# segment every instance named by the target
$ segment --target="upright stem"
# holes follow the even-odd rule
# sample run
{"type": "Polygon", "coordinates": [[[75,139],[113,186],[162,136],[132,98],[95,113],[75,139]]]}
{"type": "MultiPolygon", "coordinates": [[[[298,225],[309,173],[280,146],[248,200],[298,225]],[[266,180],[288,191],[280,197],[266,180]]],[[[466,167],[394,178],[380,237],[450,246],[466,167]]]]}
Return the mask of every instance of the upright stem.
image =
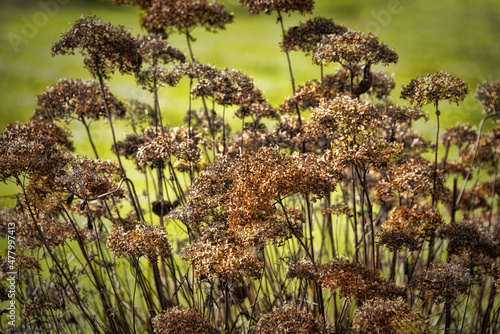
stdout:
{"type": "Polygon", "coordinates": [[[92,148],[96,159],[99,159],[98,153],[94,143],[91,135],[89,126],[85,120],[84,116],[82,115],[81,117],[81,121],[83,124],[86,130],[87,135],[92,148]]]}
{"type": "Polygon", "coordinates": [[[437,201],[436,196],[436,192],[437,174],[438,156],[439,138],[440,122],[439,115],[440,117],[440,112],[438,108],[438,101],[435,102],[437,121],[436,141],[435,146],[436,144],[435,153],[434,171],[433,182],[432,205],[435,205],[437,201]]]}

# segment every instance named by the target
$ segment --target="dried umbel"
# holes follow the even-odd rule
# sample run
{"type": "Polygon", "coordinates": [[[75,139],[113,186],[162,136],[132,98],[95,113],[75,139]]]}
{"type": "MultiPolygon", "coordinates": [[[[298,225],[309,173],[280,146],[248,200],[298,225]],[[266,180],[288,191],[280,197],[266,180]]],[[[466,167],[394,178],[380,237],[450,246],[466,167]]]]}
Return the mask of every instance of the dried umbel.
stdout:
{"type": "Polygon", "coordinates": [[[52,175],[66,164],[67,158],[63,152],[73,149],[72,143],[69,139],[69,133],[52,122],[39,122],[31,121],[27,123],[17,123],[9,124],[5,129],[0,139],[0,181],[4,182],[10,178],[17,178],[22,175],[37,174],[48,176],[52,175]]]}
{"type": "Polygon", "coordinates": [[[412,285],[418,288],[426,298],[432,299],[434,302],[439,303],[446,301],[450,302],[467,290],[471,282],[472,278],[467,269],[459,265],[446,263],[444,264],[433,265],[433,266],[414,278],[412,285]]]}
{"type": "Polygon", "coordinates": [[[284,35],[283,39],[280,43],[280,46],[283,51],[296,51],[300,50],[307,55],[311,54],[315,50],[316,46],[324,35],[336,34],[344,32],[348,30],[344,26],[335,24],[333,20],[322,17],[316,17],[296,26],[289,28],[284,35]]]}
{"type": "Polygon", "coordinates": [[[349,29],[345,32],[340,34],[333,34],[324,36],[319,43],[314,52],[313,57],[314,64],[328,64],[332,62],[345,63],[367,63],[376,64],[381,62],[385,65],[398,62],[398,56],[396,52],[383,43],[379,42],[378,38],[373,34],[369,34],[349,29]]]}
{"type": "Polygon", "coordinates": [[[178,304],[178,306],[172,307],[155,316],[152,320],[153,329],[156,334],[177,334],[181,333],[190,334],[218,334],[219,332],[208,320],[207,318],[202,316],[195,308],[187,308],[178,304]]]}
{"type": "Polygon", "coordinates": [[[225,29],[226,24],[233,22],[233,14],[225,10],[224,5],[220,4],[215,1],[201,0],[152,0],[145,10],[144,15],[141,19],[141,24],[150,32],[166,31],[168,33],[176,32],[182,34],[188,33],[196,27],[202,27],[211,32],[225,29]]]}
{"type": "Polygon", "coordinates": [[[152,263],[156,263],[159,257],[168,257],[171,251],[171,247],[164,228],[160,226],[155,227],[142,222],[137,222],[131,227],[125,227],[122,225],[116,225],[111,231],[106,243],[107,246],[116,257],[122,257],[133,256],[140,257],[144,256],[152,263]]]}
{"type": "Polygon", "coordinates": [[[333,327],[326,323],[322,317],[316,317],[306,310],[302,310],[295,305],[286,302],[285,304],[277,308],[270,313],[264,315],[253,329],[255,333],[264,334],[273,334],[277,333],[281,334],[288,333],[293,333],[310,334],[314,333],[321,334],[330,334],[335,332],[333,327]]]}
{"type": "Polygon", "coordinates": [[[436,104],[440,101],[445,100],[452,102],[458,103],[464,99],[468,93],[468,84],[459,78],[444,72],[439,72],[435,74],[428,74],[424,77],[420,76],[416,79],[411,80],[409,84],[402,87],[401,98],[409,100],[412,104],[420,106],[428,104],[436,104]]]}
{"type": "Polygon", "coordinates": [[[141,65],[141,57],[138,51],[138,44],[136,39],[122,26],[116,27],[108,23],[104,23],[98,18],[89,16],[76,21],[69,31],[63,34],[61,40],[56,43],[52,46],[52,55],[60,54],[62,55],[73,54],[77,49],[84,59],[84,65],[94,78],[109,79],[111,75],[117,70],[122,74],[133,73],[137,72],[141,65]]]}
{"type": "Polygon", "coordinates": [[[479,100],[482,106],[484,111],[488,114],[498,114],[500,111],[500,80],[490,82],[485,82],[477,88],[476,92],[474,93],[474,97],[479,100]]]}
{"type": "Polygon", "coordinates": [[[379,236],[379,243],[384,245],[392,252],[406,250],[414,251],[420,249],[424,241],[433,239],[437,234],[437,232],[443,223],[440,213],[432,206],[427,203],[422,205],[416,205],[410,208],[404,205],[400,206],[392,211],[387,221],[383,224],[381,232],[379,236]]]}
{"type": "Polygon", "coordinates": [[[439,198],[444,198],[447,194],[442,174],[438,170],[435,189],[433,179],[435,174],[431,162],[420,157],[407,156],[402,160],[400,164],[396,164],[389,168],[385,176],[377,185],[375,190],[376,192],[375,196],[377,200],[384,202],[391,202],[395,200],[396,196],[400,196],[402,200],[405,199],[407,204],[412,205],[419,199],[424,199],[429,195],[434,194],[439,198]]]}
{"type": "MultiPolygon", "coordinates": [[[[63,120],[67,122],[74,118],[81,120],[85,118],[96,120],[107,116],[104,99],[102,95],[100,84],[92,80],[79,80],[61,79],[54,85],[49,87],[40,95],[38,95],[38,105],[42,108],[38,109],[32,119],[53,121],[58,120],[63,120]]],[[[125,104],[117,99],[109,90],[108,86],[104,85],[104,91],[106,96],[107,106],[111,114],[120,117],[124,115],[126,110],[125,104]]]]}
{"type": "Polygon", "coordinates": [[[64,244],[68,239],[74,239],[77,235],[73,226],[67,223],[62,222],[55,216],[45,214],[37,218],[36,222],[24,215],[18,215],[18,225],[16,228],[16,234],[21,245],[30,249],[37,249],[45,246],[52,247],[64,244]],[[38,231],[39,229],[43,236],[43,240],[38,231]]]}
{"type": "Polygon", "coordinates": [[[460,150],[465,146],[466,147],[476,142],[477,138],[477,129],[467,124],[460,124],[453,127],[446,129],[442,136],[441,136],[443,144],[448,145],[456,145],[460,150]]]}
{"type": "Polygon", "coordinates": [[[23,318],[39,318],[46,313],[50,313],[63,308],[64,304],[64,298],[59,294],[51,292],[40,293],[29,300],[25,301],[22,306],[21,311],[23,318]]]}
{"type": "Polygon", "coordinates": [[[477,266],[481,266],[488,270],[491,263],[494,263],[495,259],[500,255],[500,248],[498,244],[483,228],[480,222],[476,220],[463,220],[465,221],[451,223],[441,228],[440,233],[441,238],[448,240],[448,245],[447,250],[452,256],[459,257],[461,262],[468,268],[472,268],[477,266]]]}
{"type": "Polygon", "coordinates": [[[296,278],[300,279],[304,279],[308,281],[318,281],[320,273],[315,269],[320,266],[318,262],[315,267],[309,258],[304,258],[296,262],[289,264],[289,268],[286,275],[287,278],[292,279],[296,278]]]}
{"type": "Polygon", "coordinates": [[[156,62],[160,62],[164,64],[168,64],[172,62],[183,62],[186,60],[186,56],[178,49],[172,46],[165,41],[162,37],[158,36],[150,35],[146,36],[142,35],[137,38],[138,51],[142,57],[144,62],[151,62],[154,66],[156,62]]]}
{"type": "Polygon", "coordinates": [[[377,333],[381,334],[390,333],[408,334],[410,333],[417,334],[430,333],[430,329],[428,323],[420,312],[409,307],[403,298],[392,299],[378,298],[379,297],[365,301],[357,310],[354,316],[353,327],[355,333],[377,333]]]}
{"type": "Polygon", "coordinates": [[[153,167],[164,167],[166,162],[170,162],[171,156],[175,156],[180,160],[187,163],[195,163],[199,161],[201,154],[198,144],[202,138],[196,132],[192,132],[190,137],[187,128],[181,126],[168,129],[152,138],[139,147],[136,154],[137,163],[140,167],[149,164],[153,167]]]}
{"type": "Polygon", "coordinates": [[[328,288],[333,291],[338,288],[340,297],[351,298],[362,301],[372,299],[377,297],[382,298],[390,298],[403,295],[404,289],[397,286],[393,283],[388,281],[380,275],[378,271],[373,271],[363,264],[358,262],[350,262],[346,260],[335,259],[330,262],[319,266],[319,282],[324,289],[328,288]]]}
{"type": "Polygon", "coordinates": [[[239,0],[242,6],[248,6],[250,15],[258,14],[263,10],[266,14],[270,14],[274,10],[285,13],[292,11],[298,11],[302,14],[311,13],[313,9],[314,5],[314,0],[239,0]]]}

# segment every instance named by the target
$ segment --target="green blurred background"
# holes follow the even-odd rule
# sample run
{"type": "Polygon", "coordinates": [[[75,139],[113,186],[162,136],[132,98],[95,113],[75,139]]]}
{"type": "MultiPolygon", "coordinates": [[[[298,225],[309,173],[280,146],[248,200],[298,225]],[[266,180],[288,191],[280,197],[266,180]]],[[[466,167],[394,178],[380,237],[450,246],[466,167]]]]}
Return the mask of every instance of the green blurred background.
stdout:
{"type": "MultiPolygon", "coordinates": [[[[313,16],[331,17],[350,28],[377,34],[381,41],[396,49],[400,56],[398,64],[385,67],[389,74],[395,73],[396,88],[392,98],[398,103],[401,85],[422,74],[446,71],[467,81],[472,94],[480,82],[500,79],[500,3],[496,0],[370,0],[317,0],[314,15],[304,16],[293,14],[285,17],[285,26],[292,26],[313,16]]],[[[72,23],[82,15],[94,14],[105,21],[130,27],[134,35],[145,32],[139,27],[139,10],[130,6],[114,6],[111,0],[0,0],[0,102],[0,132],[10,122],[28,120],[36,106],[36,96],[60,78],[89,78],[79,56],[51,56],[50,47],[72,23]]],[[[219,67],[235,67],[252,76],[274,106],[280,104],[291,91],[285,56],[277,47],[282,34],[274,14],[250,16],[237,0],[220,1],[235,13],[234,23],[227,26],[227,30],[212,35],[199,28],[192,34],[198,39],[193,45],[195,56],[201,63],[212,63],[219,67]]],[[[161,108],[167,123],[180,125],[187,107],[187,83],[182,82],[178,88],[161,90],[161,108]]],[[[476,126],[481,118],[481,109],[470,95],[460,106],[442,104],[442,119],[444,126],[454,125],[458,122],[469,122],[476,126]]],[[[111,90],[120,97],[136,98],[150,103],[151,97],[135,85],[134,78],[116,76],[110,82],[111,90]]],[[[299,53],[292,53],[292,62],[297,84],[319,76],[319,69],[311,64],[311,59],[299,53]]],[[[93,134],[101,150],[109,151],[109,132],[95,123],[93,134]]],[[[77,148],[90,154],[83,130],[75,124],[73,129],[77,148]]],[[[187,53],[185,38],[181,36],[171,36],[169,42],[187,53]]],[[[421,128],[425,135],[432,136],[435,130],[431,122],[421,128]]],[[[326,73],[336,70],[335,66],[326,67],[326,73]]],[[[102,156],[113,158],[111,153],[102,156]]],[[[3,194],[10,192],[5,188],[3,194]]]]}

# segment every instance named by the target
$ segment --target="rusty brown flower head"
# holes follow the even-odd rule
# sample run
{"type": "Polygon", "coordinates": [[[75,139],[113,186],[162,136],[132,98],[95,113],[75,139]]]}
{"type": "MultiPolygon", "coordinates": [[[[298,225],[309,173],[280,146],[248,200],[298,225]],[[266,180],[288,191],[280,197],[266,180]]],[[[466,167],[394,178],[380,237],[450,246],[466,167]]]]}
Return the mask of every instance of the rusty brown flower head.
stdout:
{"type": "Polygon", "coordinates": [[[350,29],[345,32],[340,34],[327,35],[322,38],[314,52],[313,57],[314,64],[328,64],[332,62],[359,63],[367,63],[376,64],[381,62],[385,65],[392,63],[397,63],[398,59],[397,53],[386,45],[380,42],[374,34],[368,34],[350,29]]]}
{"type": "MultiPolygon", "coordinates": [[[[106,116],[105,104],[99,83],[92,80],[78,80],[60,79],[56,84],[49,87],[40,95],[37,96],[38,104],[41,108],[37,110],[33,118],[39,120],[63,120],[67,122],[74,118],[81,120],[84,118],[96,120],[106,116]]],[[[111,114],[120,117],[124,115],[126,109],[125,104],[117,99],[109,90],[108,86],[105,84],[105,94],[108,108],[111,114]]]]}
{"type": "Polygon", "coordinates": [[[219,332],[209,321],[206,317],[202,316],[195,308],[187,308],[179,304],[178,306],[172,307],[156,315],[152,320],[153,329],[155,334],[177,334],[181,333],[188,334],[218,334],[219,332]]]}
{"type": "Polygon", "coordinates": [[[485,82],[477,88],[476,92],[474,93],[474,97],[479,100],[482,106],[484,111],[488,114],[498,114],[500,111],[500,80],[490,82],[485,82]]]}
{"type": "Polygon", "coordinates": [[[446,301],[452,301],[457,297],[465,292],[469,286],[472,278],[465,267],[455,264],[444,263],[446,264],[434,264],[431,268],[426,270],[421,274],[415,277],[411,284],[420,289],[420,290],[426,298],[429,298],[438,303],[446,301]]]}
{"type": "Polygon", "coordinates": [[[77,49],[84,59],[84,65],[94,78],[109,79],[111,75],[117,70],[122,74],[133,73],[137,72],[141,65],[141,57],[138,51],[138,46],[137,41],[123,26],[115,27],[109,23],[105,23],[95,17],[90,16],[78,19],[68,32],[63,34],[61,40],[56,43],[52,46],[52,55],[60,54],[63,55],[70,54],[74,54],[77,49]]]}
{"type": "Polygon", "coordinates": [[[376,298],[364,302],[356,311],[354,316],[353,327],[356,333],[422,333],[431,333],[428,323],[420,312],[409,307],[404,299],[400,297],[396,299],[376,298]]]}
{"type": "Polygon", "coordinates": [[[302,310],[291,303],[287,303],[275,309],[270,313],[266,314],[260,319],[255,328],[255,332],[263,334],[286,333],[303,333],[332,334],[335,332],[332,326],[331,326],[325,322],[324,318],[315,316],[306,310],[302,310]]]}
{"type": "Polygon", "coordinates": [[[296,26],[289,28],[284,35],[283,39],[280,43],[280,46],[283,51],[296,51],[300,50],[307,55],[311,54],[315,50],[316,46],[321,40],[324,35],[336,34],[344,32],[348,30],[344,26],[335,24],[333,20],[322,17],[316,17],[296,26]]]}
{"type": "Polygon", "coordinates": [[[420,106],[432,103],[432,104],[436,104],[440,101],[447,100],[451,103],[452,102],[458,103],[464,99],[468,93],[468,84],[464,81],[457,77],[444,72],[439,72],[435,74],[428,74],[424,77],[420,76],[416,79],[411,80],[409,84],[402,87],[401,98],[409,100],[412,104],[420,106]]]}
{"type": "Polygon", "coordinates": [[[166,31],[168,33],[176,32],[182,34],[188,33],[197,27],[202,27],[210,32],[214,32],[225,29],[226,24],[233,22],[233,13],[226,11],[224,5],[220,4],[215,1],[201,0],[152,0],[149,6],[145,9],[143,17],[141,19],[141,24],[150,32],[166,31]]]}
{"type": "Polygon", "coordinates": [[[122,225],[116,225],[111,231],[106,243],[107,247],[111,250],[115,257],[120,257],[133,256],[140,257],[144,256],[152,263],[156,263],[159,257],[165,257],[170,256],[171,246],[164,228],[160,226],[154,227],[142,222],[137,222],[131,227],[125,227],[122,225]]]}
{"type": "Polygon", "coordinates": [[[274,9],[280,12],[287,13],[291,11],[298,11],[302,14],[311,13],[313,9],[314,5],[314,0],[239,0],[242,6],[248,6],[250,15],[258,14],[262,11],[269,15],[274,9]]]}

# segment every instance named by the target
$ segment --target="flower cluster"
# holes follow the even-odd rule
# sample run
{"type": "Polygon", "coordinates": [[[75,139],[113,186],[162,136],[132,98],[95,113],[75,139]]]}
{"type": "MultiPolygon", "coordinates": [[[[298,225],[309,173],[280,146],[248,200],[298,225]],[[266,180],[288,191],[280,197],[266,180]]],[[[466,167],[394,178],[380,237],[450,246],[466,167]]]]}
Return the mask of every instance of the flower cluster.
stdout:
{"type": "Polygon", "coordinates": [[[298,11],[302,14],[311,13],[313,9],[314,5],[314,0],[240,0],[242,6],[248,6],[250,15],[258,14],[263,10],[266,14],[270,14],[274,10],[281,12],[287,13],[291,11],[298,11]]]}
{"type": "Polygon", "coordinates": [[[322,38],[314,52],[313,57],[313,61],[317,64],[327,64],[333,62],[357,63],[368,62],[375,64],[381,62],[384,64],[395,63],[399,60],[396,52],[383,43],[379,42],[378,38],[373,34],[369,34],[349,29],[343,33],[326,35],[322,38]]]}
{"type": "Polygon", "coordinates": [[[436,302],[453,301],[458,296],[465,292],[469,286],[472,278],[468,273],[466,268],[455,264],[441,264],[433,266],[414,278],[412,285],[417,287],[423,294],[426,298],[430,298],[436,302]]]}
{"type": "Polygon", "coordinates": [[[439,72],[435,74],[428,74],[424,77],[420,76],[416,79],[411,80],[409,84],[402,87],[401,98],[410,100],[412,104],[420,106],[432,103],[436,105],[439,101],[448,100],[457,104],[465,98],[468,93],[468,84],[459,78],[444,72],[439,72]]]}
{"type": "Polygon", "coordinates": [[[180,333],[191,334],[216,334],[220,332],[204,317],[194,308],[188,308],[178,305],[179,306],[172,307],[156,315],[152,320],[153,329],[156,334],[176,334],[180,333]]]}
{"type": "MultiPolygon", "coordinates": [[[[49,121],[62,120],[69,122],[73,117],[79,119],[86,118],[95,120],[107,116],[105,107],[105,103],[99,83],[92,80],[78,80],[60,79],[56,84],[46,89],[42,94],[37,97],[38,105],[42,108],[38,109],[32,119],[49,121]]],[[[121,117],[125,114],[126,109],[124,103],[119,101],[109,90],[108,86],[104,85],[104,93],[106,97],[107,106],[111,114],[121,117]]]]}
{"type": "Polygon", "coordinates": [[[116,225],[111,231],[106,244],[108,247],[116,257],[133,256],[140,257],[144,256],[152,263],[156,263],[159,257],[167,257],[170,255],[171,247],[164,228],[159,226],[155,227],[142,222],[137,222],[131,227],[126,227],[122,225],[116,225]]]}
{"type": "Polygon", "coordinates": [[[136,73],[139,69],[142,63],[138,48],[137,40],[128,33],[123,26],[116,27],[108,23],[104,23],[98,18],[89,16],[76,21],[69,31],[63,34],[61,40],[56,43],[52,46],[52,55],[60,54],[63,55],[70,54],[74,54],[75,50],[79,50],[84,59],[84,65],[89,71],[94,78],[109,79],[111,75],[118,69],[121,74],[132,73],[136,73]]]}
{"type": "Polygon", "coordinates": [[[141,24],[150,32],[158,32],[165,31],[168,33],[177,32],[182,34],[187,33],[197,27],[204,27],[207,31],[214,32],[225,29],[225,25],[233,22],[233,14],[225,10],[224,5],[220,4],[215,1],[201,0],[152,0],[145,10],[144,15],[141,20],[141,24]]]}
{"type": "Polygon", "coordinates": [[[287,30],[283,37],[282,43],[280,41],[280,46],[283,51],[294,51],[301,50],[307,55],[312,53],[324,35],[336,34],[344,32],[348,30],[344,26],[335,24],[333,20],[322,17],[316,17],[287,30]]]}
{"type": "Polygon", "coordinates": [[[306,310],[302,310],[291,303],[286,303],[276,309],[272,312],[264,315],[253,329],[257,333],[265,334],[284,333],[304,333],[331,334],[335,333],[334,329],[329,325],[325,321],[322,317],[316,317],[314,316],[306,310]]]}
{"type": "Polygon", "coordinates": [[[376,298],[368,300],[359,307],[354,315],[353,328],[356,333],[418,333],[425,334],[430,333],[429,324],[421,313],[409,307],[403,298],[394,299],[376,298]]]}
{"type": "Polygon", "coordinates": [[[425,204],[423,205],[416,205],[410,208],[405,205],[400,206],[392,211],[387,221],[385,221],[379,236],[379,242],[384,245],[392,252],[400,251],[407,249],[411,251],[418,250],[424,241],[429,240],[437,236],[437,232],[443,223],[440,213],[431,205],[425,204]]]}
{"type": "Polygon", "coordinates": [[[473,96],[479,100],[483,108],[483,110],[489,114],[498,114],[500,111],[500,80],[490,82],[486,82],[479,86],[473,96]]]}

